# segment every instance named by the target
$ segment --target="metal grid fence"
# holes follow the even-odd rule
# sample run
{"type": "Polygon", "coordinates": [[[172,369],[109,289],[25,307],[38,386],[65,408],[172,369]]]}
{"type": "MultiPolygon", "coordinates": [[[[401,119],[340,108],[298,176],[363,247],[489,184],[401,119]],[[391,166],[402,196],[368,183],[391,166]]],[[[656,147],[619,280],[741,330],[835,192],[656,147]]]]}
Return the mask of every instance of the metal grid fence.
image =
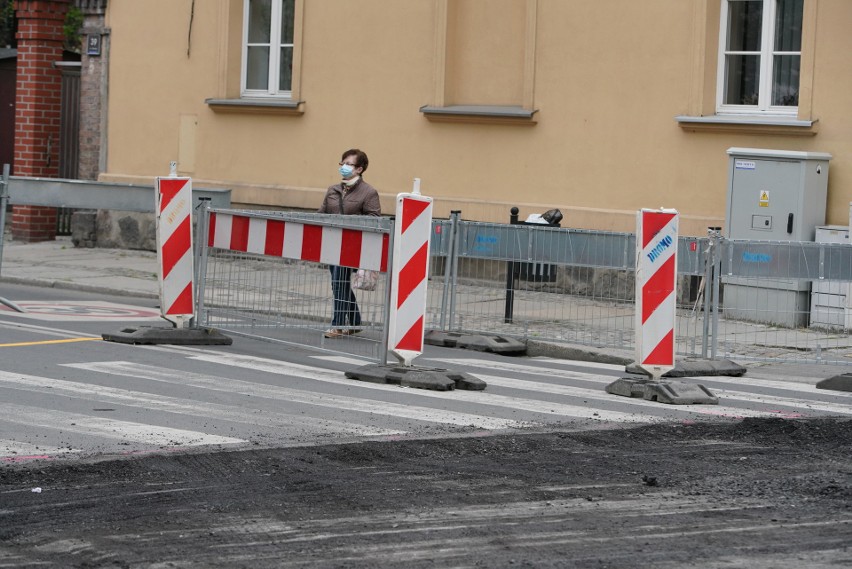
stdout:
{"type": "MultiPolygon", "coordinates": [[[[528,225],[508,225],[462,221],[454,218],[440,226],[437,237],[433,228],[433,258],[437,249],[440,263],[433,263],[433,292],[430,297],[429,327],[454,332],[494,333],[513,337],[628,349],[634,346],[635,308],[635,238],[632,234],[580,230],[528,225]]],[[[708,239],[681,239],[679,246],[678,353],[700,356],[706,326],[704,306],[699,303],[699,289],[705,266],[703,259],[708,239]]]]}
{"type": "MultiPolygon", "coordinates": [[[[284,344],[309,347],[329,352],[348,354],[384,362],[383,347],[387,299],[387,274],[380,273],[376,288],[370,291],[354,290],[363,322],[358,334],[344,338],[325,338],[322,333],[329,328],[333,313],[331,275],[327,264],[234,251],[210,247],[202,240],[199,298],[199,323],[238,335],[259,338],[284,344]]],[[[240,211],[234,212],[246,217],[283,220],[318,225],[388,232],[391,226],[387,219],[337,216],[240,211]]]]}
{"type": "MultiPolygon", "coordinates": [[[[456,213],[449,219],[433,221],[426,328],[451,332],[483,333],[626,350],[634,350],[635,306],[635,235],[530,225],[510,225],[464,221],[456,213]]],[[[677,356],[852,364],[852,290],[852,246],[838,244],[737,241],[723,239],[712,231],[707,238],[681,237],[678,244],[678,278],[676,324],[677,356]]],[[[321,338],[333,315],[328,267],[318,264],[210,249],[203,281],[204,323],[234,332],[385,361],[381,342],[385,333],[384,310],[388,299],[387,276],[382,274],[376,291],[356,291],[367,332],[341,341],[321,338]]],[[[376,230],[377,218],[365,220],[351,216],[324,216],[325,222],[313,214],[279,214],[290,219],[333,224],[349,223],[376,230]]]]}

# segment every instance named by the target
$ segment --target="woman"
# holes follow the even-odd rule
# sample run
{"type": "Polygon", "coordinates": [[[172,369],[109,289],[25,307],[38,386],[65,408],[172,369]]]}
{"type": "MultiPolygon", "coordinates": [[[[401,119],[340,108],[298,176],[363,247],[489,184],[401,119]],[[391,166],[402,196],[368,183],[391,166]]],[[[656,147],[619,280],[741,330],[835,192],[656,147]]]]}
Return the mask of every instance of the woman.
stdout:
{"type": "MultiPolygon", "coordinates": [[[[319,213],[353,215],[381,215],[378,191],[362,179],[369,163],[367,155],[359,149],[351,149],[344,152],[339,163],[339,172],[342,178],[341,182],[328,188],[319,213]]],[[[354,269],[349,267],[330,266],[333,300],[333,316],[331,327],[323,335],[327,338],[338,338],[360,332],[361,318],[356,298],[352,289],[350,280],[354,269]]]]}

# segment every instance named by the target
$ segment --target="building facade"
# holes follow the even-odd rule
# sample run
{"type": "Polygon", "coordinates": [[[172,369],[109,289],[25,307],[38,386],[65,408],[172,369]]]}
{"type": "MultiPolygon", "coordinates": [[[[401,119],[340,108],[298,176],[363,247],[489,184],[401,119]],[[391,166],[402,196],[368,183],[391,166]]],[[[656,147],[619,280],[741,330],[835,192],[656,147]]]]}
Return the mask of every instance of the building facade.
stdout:
{"type": "Polygon", "coordinates": [[[100,179],[135,183],[168,173],[170,160],[198,186],[232,188],[232,202],[248,207],[316,209],[327,187],[336,182],[340,153],[355,146],[367,151],[371,161],[365,178],[381,192],[384,212],[391,211],[395,194],[411,190],[413,178],[420,178],[423,193],[434,197],[436,217],[461,209],[463,218],[505,223],[514,205],[525,215],[559,207],[565,216],[561,226],[632,232],[637,208],[678,208],[683,233],[698,235],[724,223],[728,178],[728,147],[824,152],[832,154],[826,222],[847,225],[852,195],[852,79],[852,1],[839,0],[315,0],[109,0],[103,27],[109,30],[109,97],[100,179]]]}

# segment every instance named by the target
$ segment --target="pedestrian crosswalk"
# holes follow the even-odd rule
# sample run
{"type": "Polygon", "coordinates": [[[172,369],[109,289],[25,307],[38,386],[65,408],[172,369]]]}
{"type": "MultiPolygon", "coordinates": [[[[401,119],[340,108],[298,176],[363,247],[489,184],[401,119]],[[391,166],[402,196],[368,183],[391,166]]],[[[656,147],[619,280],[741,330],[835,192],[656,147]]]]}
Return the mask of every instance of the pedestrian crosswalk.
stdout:
{"type": "Polygon", "coordinates": [[[719,405],[671,405],[610,395],[603,388],[624,372],[620,366],[540,358],[517,359],[463,355],[425,360],[419,364],[468,372],[488,383],[486,391],[439,392],[349,380],[342,371],[363,365],[364,361],[346,356],[318,355],[295,362],[257,356],[187,347],[155,348],[181,356],[182,368],[120,359],[69,362],[46,368],[45,376],[0,370],[0,463],[86,454],[123,454],[204,447],[229,448],[327,443],[374,438],[382,439],[585,426],[591,421],[603,424],[735,420],[748,417],[794,418],[821,415],[852,416],[852,394],[815,389],[813,380],[787,381],[765,379],[714,377],[690,379],[711,389],[720,399],[719,405]]]}

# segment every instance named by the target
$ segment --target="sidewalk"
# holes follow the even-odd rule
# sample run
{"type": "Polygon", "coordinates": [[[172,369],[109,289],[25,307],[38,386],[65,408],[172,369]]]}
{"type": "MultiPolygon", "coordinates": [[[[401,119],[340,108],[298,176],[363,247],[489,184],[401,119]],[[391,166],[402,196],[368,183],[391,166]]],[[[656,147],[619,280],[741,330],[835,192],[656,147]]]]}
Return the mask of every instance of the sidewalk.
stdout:
{"type": "Polygon", "coordinates": [[[71,289],[97,293],[155,298],[160,295],[157,274],[157,256],[154,252],[119,249],[89,248],[75,248],[68,237],[59,237],[54,241],[35,243],[26,243],[7,240],[4,244],[0,268],[0,282],[71,289]]]}

